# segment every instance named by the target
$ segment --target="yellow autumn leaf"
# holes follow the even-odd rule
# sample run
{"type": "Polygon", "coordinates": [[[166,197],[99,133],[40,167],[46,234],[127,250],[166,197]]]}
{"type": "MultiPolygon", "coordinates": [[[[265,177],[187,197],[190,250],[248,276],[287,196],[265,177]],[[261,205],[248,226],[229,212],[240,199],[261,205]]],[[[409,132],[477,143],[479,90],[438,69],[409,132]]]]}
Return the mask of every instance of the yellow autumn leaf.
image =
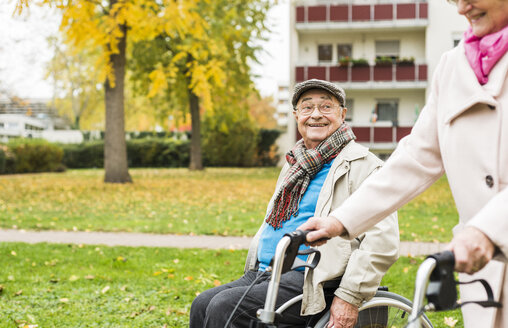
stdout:
{"type": "Polygon", "coordinates": [[[458,319],[454,319],[453,317],[446,317],[445,315],[444,320],[444,324],[447,326],[452,328],[455,327],[455,326],[458,321],[458,319]]]}

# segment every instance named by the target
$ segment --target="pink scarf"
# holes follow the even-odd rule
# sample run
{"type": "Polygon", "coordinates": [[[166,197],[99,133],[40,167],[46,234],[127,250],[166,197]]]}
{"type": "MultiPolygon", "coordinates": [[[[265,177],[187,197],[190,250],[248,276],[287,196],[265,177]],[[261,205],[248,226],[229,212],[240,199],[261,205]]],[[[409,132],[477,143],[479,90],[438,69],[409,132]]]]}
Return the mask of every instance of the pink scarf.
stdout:
{"type": "Polygon", "coordinates": [[[508,49],[508,26],[505,26],[502,30],[485,36],[480,38],[474,35],[470,26],[464,34],[464,38],[465,54],[480,84],[486,84],[488,81],[488,76],[491,70],[508,49]]]}

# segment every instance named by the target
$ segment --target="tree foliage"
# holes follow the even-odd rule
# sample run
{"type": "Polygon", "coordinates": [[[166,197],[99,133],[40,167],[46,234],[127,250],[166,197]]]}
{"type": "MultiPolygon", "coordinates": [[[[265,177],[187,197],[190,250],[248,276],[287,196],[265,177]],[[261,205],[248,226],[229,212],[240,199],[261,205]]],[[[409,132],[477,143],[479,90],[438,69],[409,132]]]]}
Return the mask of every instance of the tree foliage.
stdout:
{"type": "Polygon", "coordinates": [[[174,36],[167,33],[161,33],[152,40],[139,42],[134,45],[131,66],[138,90],[147,92],[154,102],[167,105],[159,107],[163,116],[174,115],[183,119],[190,112],[192,124],[191,168],[202,169],[200,134],[200,119],[202,111],[208,111],[207,120],[212,124],[214,110],[220,108],[222,116],[226,114],[232,116],[228,121],[235,121],[235,116],[243,116],[237,109],[246,107],[235,105],[244,101],[253,89],[249,64],[256,59],[256,52],[261,49],[254,45],[254,41],[262,38],[262,33],[266,31],[265,20],[266,13],[271,3],[265,0],[220,0],[212,1],[200,0],[194,9],[203,20],[202,34],[191,31],[174,36]]]}
{"type": "Polygon", "coordinates": [[[194,35],[204,35],[206,24],[195,9],[199,0],[161,0],[157,1],[147,0],[107,0],[103,1],[87,0],[18,0],[16,9],[19,14],[32,3],[53,6],[61,10],[62,18],[60,29],[65,36],[65,40],[78,52],[88,47],[101,50],[98,56],[96,68],[100,80],[104,82],[105,92],[106,124],[105,151],[105,181],[119,183],[132,181],[128,172],[125,137],[124,96],[124,84],[127,38],[127,32],[131,41],[150,40],[163,33],[175,38],[188,32],[194,35]]]}

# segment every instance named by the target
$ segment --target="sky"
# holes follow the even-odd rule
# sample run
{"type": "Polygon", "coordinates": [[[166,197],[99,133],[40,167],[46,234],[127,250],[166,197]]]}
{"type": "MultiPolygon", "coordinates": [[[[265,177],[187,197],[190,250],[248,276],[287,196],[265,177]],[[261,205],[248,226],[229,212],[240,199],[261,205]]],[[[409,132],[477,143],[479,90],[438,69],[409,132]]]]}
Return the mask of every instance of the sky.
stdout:
{"type": "MultiPolygon", "coordinates": [[[[26,98],[51,98],[53,93],[51,84],[45,78],[45,64],[52,58],[52,51],[48,48],[46,40],[49,36],[57,34],[59,25],[58,16],[46,8],[33,7],[20,16],[13,16],[16,0],[1,0],[0,5],[0,54],[0,94],[5,91],[9,95],[14,95],[26,98]]],[[[264,51],[259,55],[260,64],[253,65],[252,70],[256,76],[255,81],[257,87],[263,96],[270,96],[276,91],[278,83],[289,83],[289,0],[279,0],[278,5],[272,8],[268,15],[268,23],[272,32],[268,35],[269,41],[261,43],[264,51]]]]}

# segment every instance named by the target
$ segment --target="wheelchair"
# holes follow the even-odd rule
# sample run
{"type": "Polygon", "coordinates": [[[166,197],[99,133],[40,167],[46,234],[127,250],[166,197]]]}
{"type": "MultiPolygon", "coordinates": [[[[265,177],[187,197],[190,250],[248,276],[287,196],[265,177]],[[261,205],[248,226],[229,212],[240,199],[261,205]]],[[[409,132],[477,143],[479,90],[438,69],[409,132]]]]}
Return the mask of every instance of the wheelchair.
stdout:
{"type": "MultiPolygon", "coordinates": [[[[250,328],[274,328],[279,327],[278,321],[284,314],[285,310],[302,300],[303,295],[298,295],[275,309],[275,305],[281,274],[297,267],[307,266],[310,270],[316,267],[320,259],[320,254],[318,250],[312,248],[299,252],[298,249],[301,244],[305,243],[307,231],[297,230],[285,235],[278,243],[271,267],[272,273],[267,292],[264,308],[257,311],[257,319],[250,322],[250,328]],[[295,255],[315,253],[312,263],[307,263],[298,259],[295,255]]],[[[407,327],[412,309],[412,302],[400,295],[388,291],[386,287],[380,287],[374,297],[360,306],[358,318],[355,328],[380,328],[407,327]]],[[[330,318],[329,308],[333,297],[333,291],[337,288],[339,281],[326,282],[324,288],[327,301],[327,307],[322,313],[312,316],[307,324],[307,328],[325,328],[330,318]]],[[[422,314],[421,321],[422,327],[429,328],[434,327],[426,315],[422,314]]]]}

